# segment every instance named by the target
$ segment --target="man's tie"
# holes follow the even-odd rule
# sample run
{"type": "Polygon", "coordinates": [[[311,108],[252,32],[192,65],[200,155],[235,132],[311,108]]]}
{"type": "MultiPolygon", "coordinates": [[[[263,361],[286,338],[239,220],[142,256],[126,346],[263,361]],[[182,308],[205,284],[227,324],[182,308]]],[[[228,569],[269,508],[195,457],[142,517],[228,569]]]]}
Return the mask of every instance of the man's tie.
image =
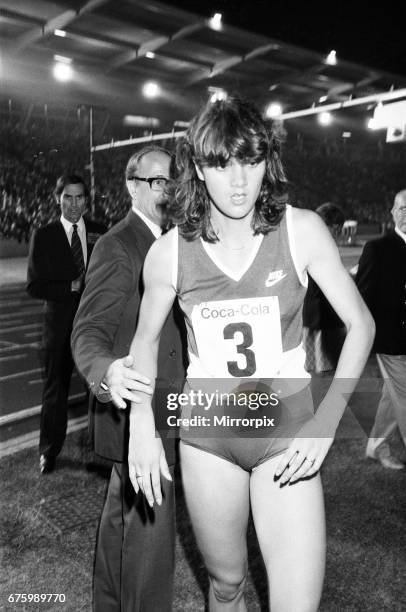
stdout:
{"type": "Polygon", "coordinates": [[[77,224],[73,224],[73,228],[71,244],[72,254],[80,276],[84,271],[84,261],[82,247],[80,239],[78,233],[77,228],[77,224]]]}

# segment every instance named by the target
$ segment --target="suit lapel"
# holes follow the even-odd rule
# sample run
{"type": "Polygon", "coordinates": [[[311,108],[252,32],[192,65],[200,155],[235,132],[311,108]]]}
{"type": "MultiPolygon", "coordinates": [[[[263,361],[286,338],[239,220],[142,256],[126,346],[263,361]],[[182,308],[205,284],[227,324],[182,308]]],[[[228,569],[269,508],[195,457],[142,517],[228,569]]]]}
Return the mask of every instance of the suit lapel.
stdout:
{"type": "Polygon", "coordinates": [[[135,243],[138,251],[143,259],[151,246],[155,240],[155,237],[152,232],[142,219],[137,214],[130,210],[127,216],[127,221],[129,225],[135,236],[135,243]]]}
{"type": "Polygon", "coordinates": [[[55,240],[57,249],[65,259],[75,266],[74,261],[69,241],[64,228],[61,222],[62,221],[58,221],[55,226],[55,240]]]}

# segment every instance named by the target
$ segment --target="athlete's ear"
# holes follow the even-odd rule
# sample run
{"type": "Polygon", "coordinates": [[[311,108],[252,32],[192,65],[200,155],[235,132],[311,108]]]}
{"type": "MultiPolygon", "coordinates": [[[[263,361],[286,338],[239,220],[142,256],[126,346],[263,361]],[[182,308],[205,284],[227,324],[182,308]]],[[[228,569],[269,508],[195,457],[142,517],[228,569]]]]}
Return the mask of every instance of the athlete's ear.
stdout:
{"type": "Polygon", "coordinates": [[[195,161],[194,164],[195,168],[199,179],[203,181],[205,180],[201,169],[195,161]]]}

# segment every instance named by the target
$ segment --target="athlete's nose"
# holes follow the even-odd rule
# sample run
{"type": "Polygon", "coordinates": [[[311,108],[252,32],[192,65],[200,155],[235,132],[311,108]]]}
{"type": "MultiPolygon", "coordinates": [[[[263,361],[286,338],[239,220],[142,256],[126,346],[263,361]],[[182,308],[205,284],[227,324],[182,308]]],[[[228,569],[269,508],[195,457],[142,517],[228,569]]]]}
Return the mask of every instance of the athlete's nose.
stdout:
{"type": "Polygon", "coordinates": [[[232,165],[231,180],[233,186],[242,186],[246,185],[247,181],[247,172],[245,164],[242,164],[236,161],[232,165]]]}

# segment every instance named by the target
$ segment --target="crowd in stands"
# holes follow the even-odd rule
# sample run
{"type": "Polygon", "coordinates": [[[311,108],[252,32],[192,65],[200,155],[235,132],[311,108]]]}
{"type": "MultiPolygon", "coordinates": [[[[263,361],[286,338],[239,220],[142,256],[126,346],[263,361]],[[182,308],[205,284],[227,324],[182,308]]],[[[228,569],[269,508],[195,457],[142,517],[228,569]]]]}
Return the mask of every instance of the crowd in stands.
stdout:
{"type": "MultiPolygon", "coordinates": [[[[394,193],[405,187],[406,143],[388,144],[378,141],[357,146],[341,139],[319,140],[288,134],[284,147],[283,156],[290,184],[290,199],[294,205],[314,209],[325,201],[335,202],[344,210],[346,217],[364,224],[384,225],[387,221],[394,193]]],[[[28,127],[12,121],[3,121],[0,130],[0,235],[20,241],[28,241],[33,229],[43,225],[60,215],[53,196],[56,178],[65,171],[75,171],[85,176],[90,185],[88,128],[82,123],[63,126],[48,122],[31,122],[28,127]]],[[[95,200],[92,211],[92,217],[110,227],[126,214],[129,204],[123,178],[126,161],[136,147],[128,146],[94,154],[95,181],[95,200]]],[[[171,149],[174,145],[173,140],[162,144],[171,149]]]]}

